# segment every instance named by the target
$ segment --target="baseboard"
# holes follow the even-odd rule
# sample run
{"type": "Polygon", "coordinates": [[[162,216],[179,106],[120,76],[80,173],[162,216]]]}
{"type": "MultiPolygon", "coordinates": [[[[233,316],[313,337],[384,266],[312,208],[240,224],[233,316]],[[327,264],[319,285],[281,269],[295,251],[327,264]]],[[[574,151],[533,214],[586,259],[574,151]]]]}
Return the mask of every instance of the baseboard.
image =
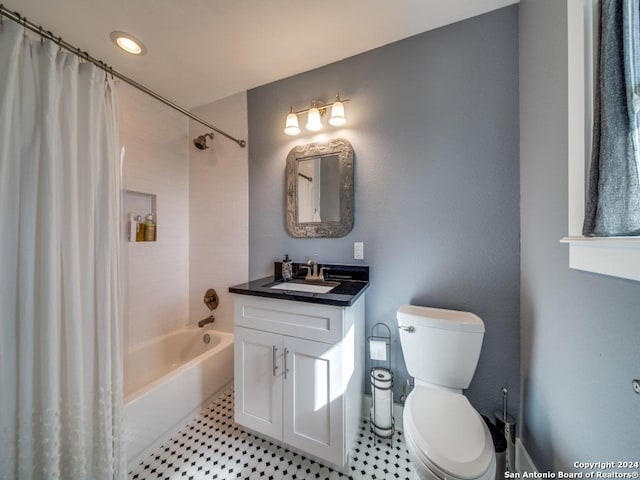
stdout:
{"type": "MultiPolygon", "coordinates": [[[[402,430],[403,426],[403,405],[394,402],[393,406],[393,410],[394,424],[396,429],[402,430]]],[[[362,413],[365,419],[369,419],[369,413],[372,406],[372,400],[371,395],[365,394],[363,397],[362,413]]]]}
{"type": "Polygon", "coordinates": [[[520,438],[516,438],[516,471],[519,473],[539,473],[520,438]]]}

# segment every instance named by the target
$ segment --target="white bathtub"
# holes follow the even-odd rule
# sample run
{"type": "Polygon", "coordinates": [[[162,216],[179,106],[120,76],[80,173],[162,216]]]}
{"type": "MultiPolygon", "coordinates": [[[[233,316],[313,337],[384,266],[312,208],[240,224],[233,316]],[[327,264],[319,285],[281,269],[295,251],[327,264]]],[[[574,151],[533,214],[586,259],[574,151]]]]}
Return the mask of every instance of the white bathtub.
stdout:
{"type": "Polygon", "coordinates": [[[207,402],[233,378],[233,334],[191,327],[187,327],[155,339],[140,346],[130,352],[125,359],[124,398],[124,427],[128,461],[130,465],[151,447],[155,445],[207,402]],[[204,344],[203,335],[209,333],[211,340],[209,344],[204,344]]]}

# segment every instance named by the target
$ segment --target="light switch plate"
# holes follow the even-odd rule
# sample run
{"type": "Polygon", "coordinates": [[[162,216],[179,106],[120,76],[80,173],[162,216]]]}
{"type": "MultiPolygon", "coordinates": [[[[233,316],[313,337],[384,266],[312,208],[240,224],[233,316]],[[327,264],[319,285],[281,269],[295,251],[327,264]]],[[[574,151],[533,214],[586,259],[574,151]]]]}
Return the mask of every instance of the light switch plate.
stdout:
{"type": "Polygon", "coordinates": [[[354,259],[359,260],[363,260],[364,256],[364,251],[363,253],[364,246],[363,242],[354,242],[354,259]]]}

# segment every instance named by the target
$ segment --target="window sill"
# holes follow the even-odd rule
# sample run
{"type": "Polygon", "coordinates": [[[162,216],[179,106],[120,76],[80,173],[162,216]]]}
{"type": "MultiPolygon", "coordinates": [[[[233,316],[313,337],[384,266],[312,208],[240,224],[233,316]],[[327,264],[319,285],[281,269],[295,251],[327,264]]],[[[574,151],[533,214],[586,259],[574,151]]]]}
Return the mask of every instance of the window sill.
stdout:
{"type": "Polygon", "coordinates": [[[567,79],[568,105],[568,235],[560,241],[570,245],[569,267],[575,269],[611,276],[640,281],[640,237],[585,237],[581,236],[585,207],[585,188],[587,183],[590,154],[592,117],[594,41],[597,37],[597,2],[593,0],[567,0],[567,19],[568,75],[567,79]]]}
{"type": "Polygon", "coordinates": [[[561,238],[560,242],[569,244],[570,254],[569,264],[570,268],[612,276],[640,281],[640,237],[589,237],[572,236],[561,238]]]}

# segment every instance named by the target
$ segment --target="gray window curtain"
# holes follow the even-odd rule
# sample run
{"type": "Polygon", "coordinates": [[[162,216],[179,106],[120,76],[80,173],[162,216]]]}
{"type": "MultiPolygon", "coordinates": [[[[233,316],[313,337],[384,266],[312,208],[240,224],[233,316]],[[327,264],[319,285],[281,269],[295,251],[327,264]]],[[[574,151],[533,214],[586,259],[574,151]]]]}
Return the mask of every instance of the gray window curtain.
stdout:
{"type": "Polygon", "coordinates": [[[640,0],[600,0],[600,27],[598,71],[594,104],[593,144],[587,203],[582,235],[591,236],[611,236],[640,235],[640,165],[639,160],[640,144],[639,140],[640,114],[640,0]]]}

